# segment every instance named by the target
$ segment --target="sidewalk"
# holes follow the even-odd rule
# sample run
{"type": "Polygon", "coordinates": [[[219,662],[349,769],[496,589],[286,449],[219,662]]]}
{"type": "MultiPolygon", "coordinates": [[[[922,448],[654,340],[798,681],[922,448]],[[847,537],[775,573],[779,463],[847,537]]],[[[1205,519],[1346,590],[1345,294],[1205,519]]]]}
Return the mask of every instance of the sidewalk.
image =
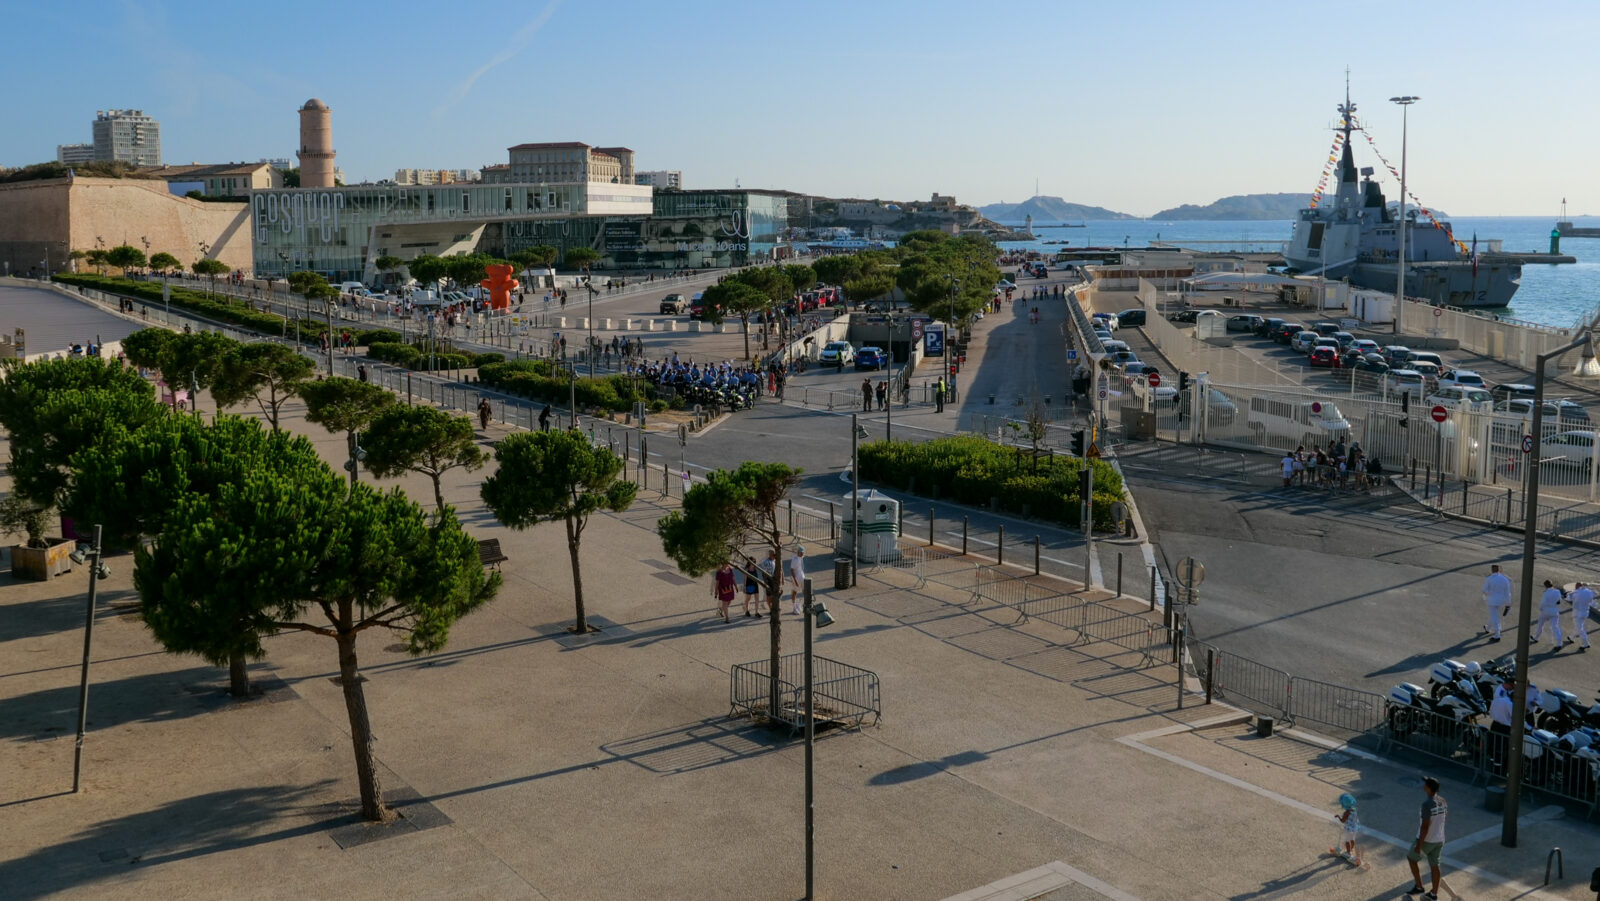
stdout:
{"type": "MultiPolygon", "coordinates": [[[[499,537],[509,557],[502,597],[458,625],[445,652],[414,660],[371,634],[359,646],[387,789],[406,804],[401,826],[378,831],[349,819],[354,780],[332,644],[315,636],[280,635],[251,673],[267,694],[243,705],[223,697],[224,671],[158,650],[131,612],[131,559],[112,558],[95,635],[85,793],[69,795],[83,581],[81,570],[50,583],[3,583],[0,599],[0,723],[16,764],[0,773],[0,800],[11,824],[0,841],[0,877],[9,897],[243,896],[266,897],[795,898],[803,884],[801,745],[726,715],[729,667],[766,656],[764,621],[714,619],[705,582],[682,577],[664,558],[652,529],[665,508],[653,491],[626,514],[594,518],[583,540],[589,610],[605,631],[582,642],[562,632],[571,615],[564,535],[555,524],[515,533],[498,527],[474,497],[481,474],[450,473],[445,494],[477,537],[499,537]]],[[[1338,792],[1358,788],[1366,821],[1402,838],[1417,801],[1406,771],[1280,737],[1253,741],[1237,728],[1190,729],[1231,712],[1191,694],[1179,712],[1173,669],[1108,642],[1085,643],[1036,616],[1019,623],[1014,607],[974,599],[961,580],[970,560],[940,555],[922,588],[904,571],[863,572],[857,589],[822,592],[838,622],[818,633],[817,653],[878,672],[886,715],[878,728],[820,736],[816,753],[819,897],[943,899],[1055,861],[1136,899],[1397,897],[1409,878],[1399,852],[1374,838],[1369,873],[1318,857],[1335,835],[1331,817],[1338,792]]],[[[1450,885],[1469,898],[1512,898],[1534,885],[1549,843],[1569,849],[1568,880],[1550,895],[1577,899],[1582,849],[1600,847],[1593,827],[1562,819],[1525,823],[1523,851],[1502,854],[1491,840],[1446,853],[1483,874],[1449,869],[1450,885]]],[[[1455,838],[1484,828],[1471,790],[1447,782],[1455,838]]],[[[343,458],[343,440],[305,424],[296,408],[286,426],[306,433],[331,463],[343,458]]],[[[784,652],[798,651],[799,618],[784,616],[784,652]]],[[[425,497],[423,478],[386,481],[425,497]]]]}

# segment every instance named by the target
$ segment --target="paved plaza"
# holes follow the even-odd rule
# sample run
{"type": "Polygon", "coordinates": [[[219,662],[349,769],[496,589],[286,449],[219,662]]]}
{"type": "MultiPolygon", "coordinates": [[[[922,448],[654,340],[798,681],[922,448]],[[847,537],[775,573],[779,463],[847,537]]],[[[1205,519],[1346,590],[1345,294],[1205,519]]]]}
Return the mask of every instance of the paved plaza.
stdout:
{"type": "MultiPolygon", "coordinates": [[[[500,527],[476,497],[483,472],[446,476],[445,495],[475,538],[499,538],[509,558],[501,597],[457,625],[444,652],[413,659],[378,634],[361,637],[361,660],[385,787],[403,817],[386,828],[359,824],[349,734],[332,641],[304,634],[277,636],[250,672],[261,695],[244,703],[226,697],[226,671],[160,650],[136,616],[130,556],[111,557],[96,619],[84,792],[70,793],[86,575],[82,568],[46,584],[0,579],[0,812],[0,897],[724,899],[798,899],[804,888],[802,743],[729,714],[729,669],[767,654],[764,621],[715,617],[707,583],[678,574],[661,551],[654,523],[678,501],[650,489],[627,513],[594,518],[583,543],[588,609],[603,631],[583,642],[564,632],[572,614],[564,532],[555,524],[517,533],[500,527]]],[[[1402,857],[1420,798],[1420,769],[1296,734],[1259,738],[1245,716],[1190,689],[1182,704],[1171,658],[1094,640],[963,589],[962,577],[985,560],[937,547],[921,580],[903,570],[864,571],[855,589],[832,590],[830,548],[810,542],[811,575],[838,622],[818,633],[816,653],[876,672],[882,679],[883,721],[860,731],[825,730],[816,745],[817,897],[838,899],[1399,898],[1411,878],[1402,857]],[[1339,793],[1360,797],[1370,872],[1327,858],[1339,793]]],[[[1482,790],[1442,774],[1451,808],[1448,884],[1467,899],[1515,899],[1540,887],[1548,848],[1566,848],[1566,879],[1543,890],[1551,897],[1583,898],[1600,831],[1576,814],[1527,802],[1518,850],[1498,846],[1497,817],[1482,810],[1482,790]]],[[[1134,616],[1144,605],[1067,581],[1040,580],[1041,590],[1134,616]]],[[[338,467],[345,441],[307,424],[297,403],[286,419],[338,467]]],[[[766,403],[758,413],[825,421],[826,412],[766,403]]],[[[799,651],[800,618],[784,616],[784,651],[799,651]]],[[[383,482],[427,498],[421,476],[383,482]]],[[[839,440],[816,448],[837,466],[839,440]]],[[[734,417],[695,442],[747,421],[734,417]]]]}

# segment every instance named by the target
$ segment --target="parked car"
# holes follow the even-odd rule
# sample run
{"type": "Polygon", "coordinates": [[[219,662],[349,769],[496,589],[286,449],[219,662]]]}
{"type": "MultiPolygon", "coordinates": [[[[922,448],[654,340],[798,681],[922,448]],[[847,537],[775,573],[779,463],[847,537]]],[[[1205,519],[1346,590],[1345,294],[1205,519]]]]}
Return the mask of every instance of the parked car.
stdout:
{"type": "Polygon", "coordinates": [[[1403,368],[1404,364],[1410,359],[1411,349],[1401,345],[1384,346],[1381,350],[1386,362],[1393,368],[1403,368]]]}
{"type": "Polygon", "coordinates": [[[1304,326],[1298,323],[1290,322],[1284,322],[1279,324],[1271,336],[1276,343],[1289,345],[1296,334],[1305,330],[1304,326]]]}
{"type": "MultiPolygon", "coordinates": [[[[1204,401],[1206,420],[1209,425],[1224,426],[1231,425],[1237,415],[1237,406],[1225,394],[1214,388],[1206,388],[1204,401]]],[[[1186,416],[1192,415],[1191,411],[1193,391],[1180,394],[1179,411],[1186,416]]]]}
{"type": "Polygon", "coordinates": [[[1098,328],[1093,331],[1095,335],[1103,344],[1108,341],[1114,340],[1111,331],[1104,329],[1098,328]]]}
{"type": "Polygon", "coordinates": [[[674,293],[664,297],[660,304],[660,314],[674,315],[681,314],[687,309],[687,301],[682,294],[674,293]]]}
{"type": "Polygon", "coordinates": [[[1561,432],[1543,439],[1540,443],[1539,461],[1541,465],[1550,464],[1581,469],[1586,472],[1592,468],[1596,451],[1596,435],[1595,431],[1579,430],[1561,432]]]}
{"type": "Polygon", "coordinates": [[[1337,322],[1322,321],[1313,324],[1310,329],[1325,337],[1333,337],[1342,329],[1337,322]]]}
{"type": "Polygon", "coordinates": [[[1353,343],[1352,347],[1364,355],[1374,353],[1380,352],[1380,348],[1376,341],[1369,339],[1358,339],[1353,343]]]}
{"type": "Polygon", "coordinates": [[[1436,364],[1428,361],[1412,359],[1406,363],[1409,368],[1422,374],[1426,383],[1433,387],[1437,385],[1441,370],[1436,364]]]}
{"type": "Polygon", "coordinates": [[[1294,334],[1288,343],[1293,350],[1303,353],[1309,353],[1314,341],[1320,337],[1316,332],[1310,330],[1302,329],[1294,334]]]}
{"type": "Polygon", "coordinates": [[[1179,323],[1193,323],[1196,321],[1199,311],[1192,309],[1175,311],[1168,315],[1167,319],[1172,322],[1179,323]]]}
{"type": "Polygon", "coordinates": [[[995,291],[1003,291],[1015,289],[1016,285],[1012,282],[1002,278],[995,286],[995,291]]]}
{"type": "Polygon", "coordinates": [[[1257,329],[1264,321],[1261,316],[1254,314],[1238,314],[1228,318],[1226,322],[1226,330],[1230,332],[1240,332],[1255,333],[1257,329]]]}
{"type": "Polygon", "coordinates": [[[1395,394],[1409,390],[1415,396],[1420,397],[1423,392],[1424,382],[1422,374],[1414,370],[1403,368],[1392,368],[1384,375],[1390,391],[1395,394]]]}
{"type": "Polygon", "coordinates": [[[1487,391],[1488,387],[1481,375],[1471,370],[1456,369],[1440,372],[1438,378],[1440,386],[1454,386],[1481,389],[1487,391]]]}
{"type": "Polygon", "coordinates": [[[1587,424],[1591,422],[1590,417],[1586,409],[1575,402],[1565,399],[1558,399],[1556,403],[1559,419],[1564,422],[1580,423],[1587,424]]]}
{"type": "Polygon", "coordinates": [[[1125,342],[1120,340],[1102,341],[1103,348],[1108,354],[1120,351],[1127,351],[1131,350],[1130,346],[1125,342]]]}
{"type": "Polygon", "coordinates": [[[1257,394],[1251,397],[1249,403],[1249,427],[1256,444],[1270,444],[1280,447],[1326,445],[1339,438],[1349,438],[1350,424],[1334,404],[1326,401],[1299,401],[1284,399],[1274,395],[1257,394]]]}
{"type": "Polygon", "coordinates": [[[1133,309],[1123,311],[1118,315],[1117,319],[1119,326],[1143,326],[1146,322],[1146,311],[1143,309],[1133,309]]]}
{"type": "Polygon", "coordinates": [[[1305,350],[1308,355],[1317,348],[1322,347],[1326,347],[1333,351],[1336,356],[1339,352],[1339,344],[1336,338],[1324,336],[1313,338],[1305,350]]]}
{"type": "Polygon", "coordinates": [[[1258,323],[1253,330],[1256,336],[1270,338],[1278,327],[1285,322],[1282,318],[1265,318],[1258,323]]]}
{"type": "Polygon", "coordinates": [[[1122,366],[1139,360],[1138,355],[1130,350],[1109,351],[1108,359],[1110,359],[1114,365],[1122,366]]]}
{"type": "Polygon", "coordinates": [[[1408,361],[1412,363],[1419,362],[1425,362],[1434,365],[1438,370],[1442,371],[1448,368],[1442,359],[1436,352],[1425,351],[1411,351],[1408,361]]]}
{"type": "Polygon", "coordinates": [[[1346,331],[1340,331],[1332,335],[1338,342],[1341,352],[1350,349],[1354,344],[1356,340],[1355,336],[1351,333],[1346,331]]]}
{"type": "Polygon", "coordinates": [[[1383,382],[1390,369],[1388,365],[1375,355],[1364,358],[1352,366],[1347,370],[1352,381],[1353,388],[1374,391],[1380,390],[1383,382]]]}
{"type": "Polygon", "coordinates": [[[854,347],[847,341],[840,340],[828,342],[820,352],[819,359],[822,363],[851,363],[855,355],[854,347]]]}
{"type": "Polygon", "coordinates": [[[1130,379],[1147,377],[1151,373],[1158,373],[1158,369],[1154,365],[1135,360],[1127,363],[1122,366],[1122,371],[1125,377],[1130,379]]]}
{"type": "Polygon", "coordinates": [[[1488,392],[1480,388],[1471,388],[1451,386],[1441,388],[1424,399],[1424,404],[1442,406],[1449,410],[1475,413],[1492,411],[1493,401],[1488,392]]]}
{"type": "Polygon", "coordinates": [[[1317,346],[1312,349],[1309,355],[1309,366],[1314,367],[1340,368],[1341,364],[1336,348],[1331,346],[1317,346]]]}
{"type": "Polygon", "coordinates": [[[1095,313],[1091,320],[1100,324],[1107,329],[1111,331],[1116,331],[1120,326],[1119,318],[1116,315],[1108,313],[1095,313]]]}
{"type": "Polygon", "coordinates": [[[879,370],[887,365],[886,355],[882,349],[874,346],[864,346],[856,350],[854,357],[855,370],[879,370]]]}
{"type": "Polygon", "coordinates": [[[1489,389],[1492,396],[1498,401],[1524,398],[1531,401],[1535,393],[1535,385],[1520,383],[1507,383],[1496,385],[1489,389]]]}

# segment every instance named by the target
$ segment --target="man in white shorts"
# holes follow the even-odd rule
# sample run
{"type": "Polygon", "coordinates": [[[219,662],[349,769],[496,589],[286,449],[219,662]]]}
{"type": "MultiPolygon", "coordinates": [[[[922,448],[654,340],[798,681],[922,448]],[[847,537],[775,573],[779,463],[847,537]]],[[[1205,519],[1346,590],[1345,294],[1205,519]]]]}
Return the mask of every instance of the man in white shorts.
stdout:
{"type": "Polygon", "coordinates": [[[1498,642],[1501,638],[1501,617],[1511,604],[1512,587],[1510,579],[1500,570],[1500,565],[1492,565],[1490,575],[1486,578],[1483,588],[1483,597],[1488,609],[1488,623],[1484,628],[1485,632],[1492,633],[1489,642],[1498,642]]]}
{"type": "Polygon", "coordinates": [[[1580,651],[1587,650],[1591,646],[1586,625],[1595,600],[1595,591],[1584,582],[1580,581],[1576,585],[1576,589],[1568,596],[1572,606],[1573,620],[1573,630],[1580,645],[1580,651]]]}
{"type": "Polygon", "coordinates": [[[799,597],[806,576],[805,565],[805,548],[801,546],[796,546],[794,554],[789,561],[789,567],[791,583],[791,600],[793,612],[797,615],[802,614],[799,597]]]}

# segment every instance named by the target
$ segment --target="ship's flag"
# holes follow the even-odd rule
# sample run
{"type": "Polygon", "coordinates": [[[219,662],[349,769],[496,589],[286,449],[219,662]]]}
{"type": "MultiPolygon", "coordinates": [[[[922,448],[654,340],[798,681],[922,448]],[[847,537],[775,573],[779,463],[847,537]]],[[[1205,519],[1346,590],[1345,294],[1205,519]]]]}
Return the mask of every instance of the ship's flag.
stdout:
{"type": "Polygon", "coordinates": [[[1476,280],[1478,273],[1478,267],[1479,259],[1477,246],[1478,242],[1476,234],[1474,233],[1472,244],[1471,258],[1472,266],[1472,277],[1476,280]]]}

